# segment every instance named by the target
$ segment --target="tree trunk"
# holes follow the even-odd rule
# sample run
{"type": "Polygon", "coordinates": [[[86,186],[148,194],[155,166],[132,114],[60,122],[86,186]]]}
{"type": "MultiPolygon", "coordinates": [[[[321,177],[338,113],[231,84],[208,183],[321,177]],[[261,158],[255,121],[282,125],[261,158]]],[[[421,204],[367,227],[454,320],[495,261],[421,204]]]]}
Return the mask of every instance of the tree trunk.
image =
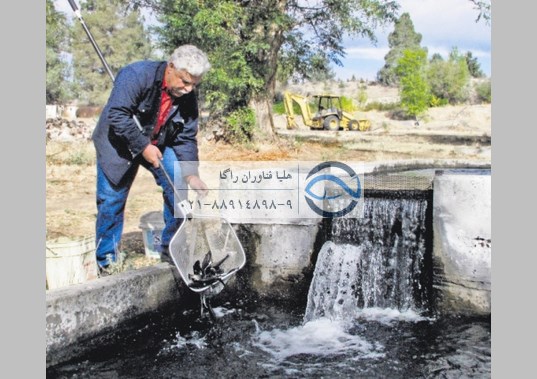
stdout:
{"type": "Polygon", "coordinates": [[[254,142],[275,142],[277,138],[275,131],[273,118],[272,105],[272,97],[269,98],[260,96],[251,100],[249,106],[254,110],[256,118],[256,133],[254,133],[253,138],[254,142]]]}
{"type": "MultiPolygon", "coordinates": [[[[254,135],[254,140],[261,141],[267,141],[267,139],[272,142],[277,141],[277,136],[275,132],[272,108],[275,91],[276,81],[276,76],[278,65],[278,59],[283,40],[283,32],[282,27],[275,22],[273,22],[268,26],[259,29],[259,34],[263,36],[262,40],[269,42],[270,47],[259,56],[260,66],[264,67],[265,84],[264,93],[260,93],[251,100],[249,105],[255,112],[258,135],[254,135]]],[[[283,14],[287,4],[287,0],[276,0],[272,5],[278,9],[283,14]]]]}

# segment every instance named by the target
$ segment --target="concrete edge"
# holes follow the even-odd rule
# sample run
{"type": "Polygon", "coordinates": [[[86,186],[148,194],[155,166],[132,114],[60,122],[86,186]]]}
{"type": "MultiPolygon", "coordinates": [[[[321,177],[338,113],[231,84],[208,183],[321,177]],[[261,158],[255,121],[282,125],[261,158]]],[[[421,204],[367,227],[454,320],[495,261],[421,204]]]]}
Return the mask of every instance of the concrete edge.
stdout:
{"type": "Polygon", "coordinates": [[[47,366],[69,358],[68,347],[80,341],[94,337],[110,331],[135,318],[154,311],[163,306],[172,302],[180,303],[181,297],[177,282],[173,272],[173,267],[165,263],[161,263],[156,265],[129,271],[62,288],[47,290],[46,295],[46,346],[47,366]]]}
{"type": "Polygon", "coordinates": [[[484,139],[490,141],[491,137],[490,131],[481,131],[458,133],[456,134],[443,131],[413,131],[407,130],[386,132],[381,128],[374,130],[370,130],[365,133],[355,133],[347,131],[334,131],[302,129],[286,130],[288,129],[276,129],[276,134],[282,137],[289,138],[294,138],[298,137],[321,141],[338,141],[342,142],[343,138],[339,137],[345,133],[345,141],[356,142],[363,140],[368,140],[377,137],[398,137],[402,136],[419,138],[420,137],[430,137],[465,138],[469,140],[476,139],[484,139]]]}
{"type": "Polygon", "coordinates": [[[368,162],[364,164],[364,174],[386,174],[404,171],[430,169],[467,169],[471,168],[476,169],[491,169],[491,162],[485,162],[468,160],[454,159],[411,159],[407,160],[379,161],[368,162]]]}

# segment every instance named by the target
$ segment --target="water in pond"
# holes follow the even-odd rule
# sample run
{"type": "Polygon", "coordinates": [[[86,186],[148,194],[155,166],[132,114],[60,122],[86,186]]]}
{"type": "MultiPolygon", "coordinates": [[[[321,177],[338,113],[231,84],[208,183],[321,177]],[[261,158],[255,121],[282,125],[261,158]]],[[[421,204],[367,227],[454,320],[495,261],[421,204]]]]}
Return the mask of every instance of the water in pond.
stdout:
{"type": "Polygon", "coordinates": [[[439,317],[429,310],[431,283],[427,259],[430,254],[426,236],[427,199],[387,201],[379,198],[366,201],[363,220],[343,220],[332,223],[329,239],[320,250],[307,296],[294,302],[262,302],[241,294],[232,302],[220,304],[215,300],[217,319],[212,323],[200,318],[197,306],[187,310],[174,309],[154,314],[132,326],[130,331],[115,335],[112,342],[75,360],[47,368],[47,378],[265,378],[269,377],[300,378],[328,377],[347,378],[482,378],[491,377],[491,318],[439,317]]]}
{"type": "MultiPolygon", "coordinates": [[[[114,343],[79,359],[47,369],[47,378],[191,378],[278,377],[301,378],[325,377],[363,378],[486,378],[491,376],[491,331],[490,318],[441,318],[425,314],[413,299],[411,286],[377,286],[377,275],[384,275],[386,270],[367,270],[367,275],[359,275],[358,268],[365,267],[364,259],[359,248],[349,245],[327,242],[321,250],[305,307],[251,301],[224,304],[215,308],[217,319],[213,324],[199,317],[198,309],[164,315],[152,315],[152,319],[143,321],[133,331],[117,336],[114,343]],[[363,291],[352,291],[362,281],[363,291]],[[391,301],[399,307],[380,306],[391,301]],[[374,293],[380,296],[375,301],[374,293]]],[[[412,279],[409,275],[400,277],[396,281],[407,282],[412,279]]]]}
{"type": "Polygon", "coordinates": [[[410,311],[404,312],[393,309],[370,308],[358,313],[350,320],[333,320],[322,318],[304,322],[302,313],[278,306],[254,304],[231,307],[227,304],[217,308],[218,320],[212,325],[195,321],[198,316],[197,309],[183,314],[153,319],[130,333],[118,336],[113,344],[73,361],[47,369],[47,378],[240,378],[269,377],[309,378],[316,377],[373,378],[487,378],[491,376],[490,318],[427,318],[410,311]]]}

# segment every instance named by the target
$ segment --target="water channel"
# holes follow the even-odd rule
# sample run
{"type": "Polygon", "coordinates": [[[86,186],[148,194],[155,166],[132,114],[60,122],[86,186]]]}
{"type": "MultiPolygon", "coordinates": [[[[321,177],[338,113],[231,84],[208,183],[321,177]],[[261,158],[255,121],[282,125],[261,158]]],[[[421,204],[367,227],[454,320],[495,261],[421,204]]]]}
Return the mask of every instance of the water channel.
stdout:
{"type": "Polygon", "coordinates": [[[47,369],[47,378],[185,378],[216,377],[220,378],[247,377],[257,378],[270,377],[306,378],[317,377],[372,378],[488,378],[491,374],[491,333],[490,318],[446,318],[424,317],[412,311],[400,311],[389,308],[369,308],[357,313],[352,320],[331,320],[325,317],[305,322],[302,311],[279,305],[258,304],[227,305],[215,308],[218,316],[216,323],[200,322],[198,309],[179,314],[153,315],[151,319],[138,323],[137,328],[114,337],[114,342],[75,360],[47,369]]]}
{"type": "Polygon", "coordinates": [[[491,374],[491,317],[468,317],[440,315],[435,312],[431,260],[431,221],[430,194],[422,196],[396,196],[392,199],[369,197],[365,203],[363,219],[338,220],[333,222],[326,231],[326,239],[315,258],[315,266],[306,294],[292,301],[263,300],[251,294],[239,292],[221,302],[215,299],[216,321],[201,316],[198,307],[166,309],[138,320],[127,329],[104,338],[99,348],[76,359],[47,368],[47,378],[271,378],[275,377],[294,378],[332,377],[343,378],[489,378],[491,374]]]}

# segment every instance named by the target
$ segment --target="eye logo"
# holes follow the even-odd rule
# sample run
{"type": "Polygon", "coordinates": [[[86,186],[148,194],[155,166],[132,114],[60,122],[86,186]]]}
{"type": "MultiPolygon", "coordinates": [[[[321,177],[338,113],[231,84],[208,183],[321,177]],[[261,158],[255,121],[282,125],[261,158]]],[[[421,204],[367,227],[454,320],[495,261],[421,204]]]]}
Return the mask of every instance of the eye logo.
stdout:
{"type": "Polygon", "coordinates": [[[308,174],[305,181],[309,181],[305,188],[305,199],[310,208],[316,213],[323,217],[333,218],[337,217],[341,217],[352,211],[358,203],[357,199],[360,199],[362,190],[359,178],[352,168],[340,162],[331,161],[324,162],[314,167],[308,174]],[[342,198],[344,192],[352,199],[346,207],[340,210],[330,211],[321,208],[311,199],[315,199],[328,205],[338,199],[342,198]],[[328,196],[325,185],[323,187],[323,193],[321,196],[313,191],[318,182],[326,184],[330,182],[343,190],[328,196]],[[341,177],[331,174],[323,174],[319,172],[331,168],[337,168],[346,172],[351,180],[351,185],[356,186],[355,189],[350,187],[341,177]],[[311,176],[314,178],[310,180],[311,176]]]}

